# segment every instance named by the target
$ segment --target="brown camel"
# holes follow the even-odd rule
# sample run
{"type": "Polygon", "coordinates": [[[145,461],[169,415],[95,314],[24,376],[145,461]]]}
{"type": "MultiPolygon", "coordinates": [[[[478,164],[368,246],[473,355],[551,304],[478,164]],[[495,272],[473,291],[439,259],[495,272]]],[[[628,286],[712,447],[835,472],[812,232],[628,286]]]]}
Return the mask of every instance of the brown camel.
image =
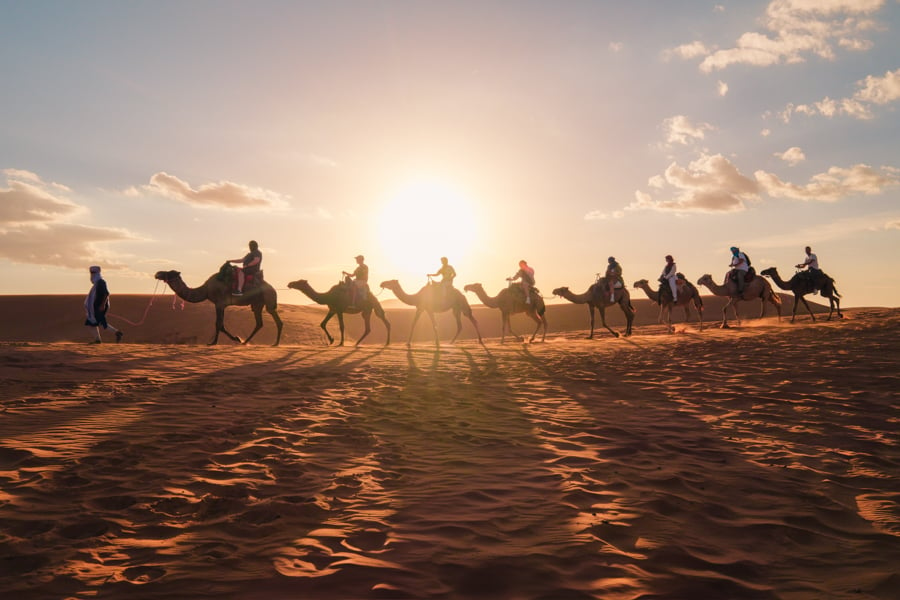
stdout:
{"type": "MultiPolygon", "coordinates": [[[[526,303],[524,297],[509,287],[503,289],[494,297],[488,296],[480,283],[475,283],[464,286],[465,292],[474,292],[486,307],[500,309],[502,322],[501,345],[505,340],[505,334],[508,328],[512,335],[521,340],[519,336],[512,331],[510,320],[512,314],[524,313],[536,322],[537,326],[529,342],[533,342],[538,331],[543,325],[542,343],[545,339],[547,330],[546,309],[543,299],[538,293],[531,293],[531,303],[526,303]]],[[[519,284],[513,284],[520,290],[519,284]]]]}
{"type": "Polygon", "coordinates": [[[177,296],[188,302],[197,303],[209,300],[214,304],[216,313],[216,330],[210,345],[216,345],[220,331],[234,341],[244,344],[248,343],[262,327],[262,311],[263,307],[272,316],[277,328],[277,334],[274,346],[279,345],[283,323],[277,311],[277,293],[271,285],[264,281],[257,286],[245,288],[244,295],[233,295],[230,278],[223,278],[223,272],[230,274],[232,266],[226,263],[220,272],[209,277],[203,285],[197,288],[191,288],[186,285],[178,271],[160,271],[155,274],[155,279],[165,281],[177,296]],[[224,309],[231,305],[251,307],[255,318],[255,327],[249,336],[244,341],[227,331],[224,325],[224,309]]]}
{"type": "Polygon", "coordinates": [[[632,335],[632,328],[635,312],[630,302],[630,295],[626,288],[616,289],[615,294],[615,300],[611,302],[604,278],[600,278],[596,283],[592,285],[585,293],[579,294],[572,293],[567,286],[553,290],[553,294],[564,298],[576,304],[587,304],[590,312],[590,332],[589,339],[593,339],[594,335],[595,317],[594,313],[595,307],[599,312],[602,325],[615,337],[620,337],[618,333],[608,326],[605,320],[605,309],[615,304],[619,305],[626,318],[626,330],[624,334],[626,337],[632,335]]]}
{"type": "Polygon", "coordinates": [[[434,314],[452,310],[456,321],[457,331],[450,343],[454,343],[462,330],[461,314],[465,315],[471,322],[475,329],[479,343],[483,345],[483,341],[471,308],[462,292],[454,288],[445,291],[442,284],[428,284],[414,294],[409,294],[404,291],[397,280],[389,280],[381,283],[381,287],[391,290],[401,302],[416,307],[416,312],[410,330],[410,335],[406,346],[410,346],[415,327],[422,312],[426,312],[431,320],[434,332],[436,347],[440,346],[438,332],[434,314]]]}
{"type": "Polygon", "coordinates": [[[724,285],[715,284],[710,274],[704,274],[698,281],[698,285],[705,285],[714,295],[727,297],[730,299],[723,308],[723,315],[722,328],[728,328],[726,311],[731,306],[739,326],[740,320],[737,308],[738,303],[743,300],[761,299],[761,306],[760,319],[765,315],[765,305],[767,301],[775,306],[780,322],[781,316],[781,298],[772,289],[771,285],[762,276],[757,276],[746,282],[743,294],[737,295],[737,284],[726,274],[724,285]]]}
{"type": "Polygon", "coordinates": [[[684,307],[686,323],[691,320],[691,306],[695,308],[698,314],[699,328],[703,331],[703,302],[698,290],[685,279],[683,287],[678,291],[678,301],[674,303],[670,292],[665,289],[660,302],[660,292],[650,288],[648,280],[642,279],[634,283],[634,287],[643,290],[650,300],[661,305],[661,309],[666,315],[667,330],[671,332],[675,330],[672,324],[672,313],[675,306],[684,307]]]}
{"type": "MultiPolygon", "coordinates": [[[[810,273],[806,272],[798,272],[787,282],[780,277],[775,266],[761,271],[761,275],[769,276],[780,289],[791,291],[794,295],[794,303],[791,322],[794,323],[800,300],[804,305],[815,323],[815,317],[804,295],[814,292],[816,288],[815,283],[810,273]]],[[[830,305],[829,322],[836,308],[839,319],[844,317],[840,309],[840,295],[837,291],[834,280],[823,273],[824,283],[820,291],[823,298],[828,298],[830,305]]]]}
{"type": "Polygon", "coordinates": [[[328,344],[332,344],[334,339],[327,329],[327,324],[332,317],[337,315],[340,329],[340,337],[339,346],[344,346],[344,314],[362,314],[365,327],[364,332],[355,345],[359,345],[369,334],[371,330],[370,322],[372,311],[384,324],[387,331],[386,345],[390,345],[390,337],[391,327],[383,309],[375,296],[370,292],[352,307],[350,301],[350,290],[349,286],[354,284],[347,279],[343,282],[335,285],[326,292],[318,292],[311,287],[307,280],[302,279],[288,283],[288,288],[298,290],[307,296],[318,304],[327,305],[329,310],[325,318],[320,325],[328,340],[328,344]]]}

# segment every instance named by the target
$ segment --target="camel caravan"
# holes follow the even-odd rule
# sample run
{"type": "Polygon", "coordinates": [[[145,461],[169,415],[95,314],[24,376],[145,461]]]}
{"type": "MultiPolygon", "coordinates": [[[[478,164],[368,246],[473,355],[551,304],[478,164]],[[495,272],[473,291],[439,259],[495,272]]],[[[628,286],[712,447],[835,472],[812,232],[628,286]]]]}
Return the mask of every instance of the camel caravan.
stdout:
{"type": "MultiPolygon", "coordinates": [[[[520,342],[525,340],[511,329],[511,315],[523,314],[533,320],[536,326],[528,342],[534,342],[541,331],[541,343],[545,340],[548,328],[545,299],[534,285],[534,271],[523,259],[515,276],[507,278],[508,285],[493,296],[488,295],[481,283],[466,284],[462,292],[452,285],[456,270],[442,257],[442,266],[437,273],[428,275],[428,283],[415,293],[406,292],[396,279],[383,281],[379,288],[391,291],[399,301],[416,309],[406,346],[411,345],[415,328],[422,314],[427,314],[433,330],[435,347],[441,346],[435,314],[452,312],[457,330],[450,343],[454,343],[461,333],[463,315],[473,325],[479,344],[484,344],[479,327],[465,293],[473,293],[485,307],[500,310],[502,345],[508,332],[520,342]]],[[[166,283],[179,298],[192,303],[211,301],[215,307],[215,330],[210,345],[217,344],[220,333],[241,344],[247,344],[263,326],[263,308],[271,315],[277,329],[274,345],[280,344],[283,324],[277,309],[277,292],[264,278],[260,267],[262,257],[256,242],[250,241],[250,254],[228,261],[198,288],[188,287],[178,271],[158,271],[155,278],[166,283]],[[225,329],[224,314],[227,306],[250,306],[255,318],[255,327],[244,340],[225,329]]],[[[727,312],[730,307],[739,326],[738,304],[743,301],[760,300],[760,319],[764,316],[767,302],[772,305],[781,320],[781,299],[765,277],[770,277],[778,288],[794,293],[792,324],[801,301],[815,323],[816,318],[804,296],[819,292],[830,304],[829,321],[835,313],[841,319],[840,298],[834,280],[819,269],[816,255],[806,246],[807,260],[795,266],[798,270],[789,281],[784,281],[773,266],[757,274],[747,254],[732,246],[732,263],[721,284],[715,282],[709,273],[700,277],[696,284],[706,287],[714,295],[729,299],[723,309],[721,328],[728,328],[727,312]]],[[[385,346],[391,342],[391,325],[378,299],[368,287],[368,268],[362,255],[356,257],[357,267],[353,272],[343,272],[341,280],[325,292],[316,291],[305,279],[289,282],[287,287],[301,292],[314,302],[329,309],[320,325],[328,344],[345,345],[344,315],[361,314],[365,330],[357,341],[357,346],[370,334],[372,312],[382,323],[386,332],[385,346]],[[337,339],[329,332],[327,325],[336,315],[340,333],[337,339]]],[[[573,303],[587,305],[590,319],[589,340],[595,336],[595,310],[599,313],[601,325],[615,337],[631,335],[635,311],[623,279],[621,265],[611,256],[606,272],[598,275],[585,292],[577,294],[564,287],[555,288],[551,294],[573,303]],[[606,309],[617,305],[626,319],[625,330],[621,335],[606,323],[606,309]]],[[[646,278],[632,284],[659,306],[658,322],[664,324],[668,332],[674,332],[672,313],[677,306],[683,308],[688,323],[696,311],[699,328],[703,331],[703,300],[697,287],[678,271],[673,258],[667,255],[666,266],[658,279],[659,287],[654,290],[646,278]]]]}

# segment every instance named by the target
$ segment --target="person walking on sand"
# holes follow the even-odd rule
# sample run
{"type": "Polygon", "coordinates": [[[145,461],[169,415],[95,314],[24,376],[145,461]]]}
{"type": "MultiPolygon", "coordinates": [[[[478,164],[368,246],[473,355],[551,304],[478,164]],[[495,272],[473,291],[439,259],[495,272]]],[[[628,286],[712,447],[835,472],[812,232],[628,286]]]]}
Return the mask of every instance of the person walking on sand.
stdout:
{"type": "Polygon", "coordinates": [[[350,290],[351,295],[350,302],[351,306],[355,306],[359,297],[366,298],[369,290],[367,282],[369,274],[369,267],[364,262],[365,259],[363,255],[358,255],[354,258],[358,265],[352,273],[344,271],[341,273],[345,277],[352,278],[350,290]]]}
{"type": "Polygon", "coordinates": [[[535,286],[535,272],[533,268],[529,266],[524,259],[519,261],[519,269],[513,277],[507,278],[508,281],[513,282],[521,279],[521,287],[523,291],[526,305],[531,303],[530,290],[535,286]]]}
{"type": "Polygon", "coordinates": [[[441,266],[434,274],[427,274],[427,278],[436,277],[440,275],[442,278],[440,282],[443,298],[447,298],[453,286],[453,282],[456,275],[456,271],[448,262],[448,257],[441,257],[441,266]]]}
{"type": "Polygon", "coordinates": [[[618,289],[624,288],[624,281],[622,268],[620,264],[616,261],[615,257],[611,256],[608,259],[608,266],[604,275],[608,290],[610,294],[610,302],[615,302],[615,290],[618,289]]]}
{"type": "Polygon", "coordinates": [[[123,336],[123,332],[110,325],[107,321],[106,316],[110,306],[108,285],[101,275],[101,266],[91,266],[89,270],[92,286],[85,300],[85,307],[86,315],[85,326],[95,327],[95,343],[102,343],[100,328],[112,330],[115,334],[116,343],[120,342],[123,336]]]}
{"type": "Polygon", "coordinates": [[[260,271],[262,257],[262,253],[259,251],[257,242],[252,240],[248,243],[250,252],[241,258],[228,260],[229,263],[239,263],[243,266],[237,268],[238,283],[237,289],[232,295],[242,295],[245,282],[247,275],[254,275],[260,271]]]}
{"type": "MultiPolygon", "coordinates": [[[[678,293],[677,292],[677,267],[672,256],[670,255],[665,256],[666,264],[658,281],[665,286],[667,281],[672,293],[673,302],[677,302],[678,293]]],[[[662,302],[662,293],[660,293],[658,297],[660,305],[662,302]]]]}
{"type": "Polygon", "coordinates": [[[745,279],[749,269],[749,262],[745,254],[737,247],[731,247],[732,259],[730,265],[732,274],[737,286],[737,294],[742,296],[745,286],[745,279]]]}

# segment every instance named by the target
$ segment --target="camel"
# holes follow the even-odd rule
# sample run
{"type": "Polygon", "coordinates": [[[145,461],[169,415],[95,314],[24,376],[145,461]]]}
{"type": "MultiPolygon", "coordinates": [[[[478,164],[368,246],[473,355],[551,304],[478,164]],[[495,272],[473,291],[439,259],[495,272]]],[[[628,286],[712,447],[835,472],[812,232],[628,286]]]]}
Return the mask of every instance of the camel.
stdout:
{"type": "Polygon", "coordinates": [[[553,290],[553,294],[564,298],[576,304],[587,304],[590,312],[590,334],[587,339],[594,339],[595,317],[594,313],[595,307],[599,312],[602,325],[615,337],[620,337],[618,333],[608,326],[605,320],[605,308],[618,303],[626,318],[626,330],[624,334],[626,337],[632,335],[632,328],[635,312],[630,302],[630,295],[626,288],[616,289],[616,299],[611,302],[605,282],[605,278],[601,278],[584,293],[576,295],[570,291],[568,287],[563,287],[553,290]]]}
{"type": "Polygon", "coordinates": [[[727,297],[730,299],[723,308],[723,320],[721,324],[721,328],[728,328],[727,317],[727,308],[731,306],[738,324],[740,326],[740,318],[736,307],[741,300],[761,299],[761,306],[760,319],[765,315],[765,302],[769,302],[775,306],[780,322],[781,316],[781,298],[772,289],[770,284],[762,276],[757,276],[747,282],[742,295],[737,295],[737,284],[726,275],[724,285],[719,285],[714,282],[710,274],[705,274],[697,281],[698,285],[705,285],[714,295],[727,297]]]}
{"type": "Polygon", "coordinates": [[[454,343],[462,330],[461,314],[465,315],[471,322],[475,329],[479,343],[483,345],[483,341],[471,308],[462,292],[452,287],[446,295],[441,284],[427,284],[415,294],[409,294],[404,291],[397,280],[389,280],[381,283],[380,287],[390,289],[401,302],[416,307],[416,312],[410,330],[407,346],[410,346],[417,321],[423,312],[427,312],[433,327],[436,347],[440,346],[439,337],[434,314],[452,310],[457,324],[457,331],[450,343],[454,343]]]}
{"type": "Polygon", "coordinates": [[[531,293],[531,303],[527,303],[513,290],[509,287],[503,289],[494,297],[488,296],[480,283],[474,283],[464,286],[465,292],[474,292],[486,307],[500,309],[502,322],[501,345],[505,340],[505,334],[508,328],[512,335],[521,340],[519,336],[512,331],[510,320],[511,314],[524,313],[536,322],[537,326],[528,343],[533,342],[538,331],[543,326],[542,342],[546,340],[547,324],[545,313],[546,309],[544,301],[538,293],[531,293]]]}
{"type": "Polygon", "coordinates": [[[390,345],[390,337],[391,327],[383,309],[375,296],[369,291],[366,297],[357,302],[356,306],[350,306],[350,291],[349,286],[354,284],[346,280],[331,287],[326,293],[318,292],[311,287],[307,280],[302,279],[288,283],[288,288],[298,290],[307,296],[318,304],[328,306],[329,311],[320,326],[325,333],[329,345],[333,343],[334,339],[327,329],[327,324],[332,317],[337,315],[340,331],[339,347],[344,345],[344,314],[362,314],[365,327],[364,332],[355,345],[358,346],[369,334],[371,330],[370,323],[371,314],[374,310],[375,314],[385,325],[387,332],[387,339],[385,345],[390,345]]]}
{"type": "Polygon", "coordinates": [[[684,308],[686,322],[691,320],[691,306],[695,308],[698,314],[700,331],[703,331],[703,302],[698,290],[685,279],[685,284],[679,292],[677,302],[673,302],[670,293],[663,294],[662,302],[660,302],[660,293],[650,288],[648,280],[642,279],[634,283],[634,288],[642,289],[651,301],[661,304],[661,309],[666,315],[667,330],[671,332],[675,330],[672,324],[672,313],[675,306],[680,306],[684,308]]]}
{"type": "Polygon", "coordinates": [[[197,288],[191,288],[186,285],[178,271],[160,271],[155,274],[155,279],[165,281],[177,296],[188,302],[197,303],[208,300],[214,304],[216,313],[216,327],[215,334],[209,345],[216,345],[220,331],[234,341],[243,344],[247,344],[262,327],[262,311],[263,307],[272,316],[277,328],[277,334],[274,346],[279,344],[283,327],[283,323],[277,311],[277,293],[271,285],[263,280],[258,286],[246,288],[243,295],[233,295],[231,285],[231,281],[220,276],[227,266],[229,274],[231,267],[227,262],[220,272],[209,277],[203,285],[197,288]],[[231,305],[251,307],[255,318],[255,327],[249,336],[244,341],[227,331],[224,326],[224,309],[231,305]]]}
{"type": "MultiPolygon", "coordinates": [[[[814,282],[809,273],[797,273],[786,283],[780,276],[775,267],[764,269],[760,274],[770,277],[780,289],[791,291],[794,295],[794,302],[791,323],[794,323],[799,304],[798,300],[802,301],[814,323],[816,319],[804,295],[815,292],[814,282]]],[[[837,291],[834,280],[823,273],[826,282],[821,289],[821,296],[829,299],[830,309],[828,320],[830,321],[836,308],[839,319],[844,317],[840,309],[840,295],[837,291]]]]}

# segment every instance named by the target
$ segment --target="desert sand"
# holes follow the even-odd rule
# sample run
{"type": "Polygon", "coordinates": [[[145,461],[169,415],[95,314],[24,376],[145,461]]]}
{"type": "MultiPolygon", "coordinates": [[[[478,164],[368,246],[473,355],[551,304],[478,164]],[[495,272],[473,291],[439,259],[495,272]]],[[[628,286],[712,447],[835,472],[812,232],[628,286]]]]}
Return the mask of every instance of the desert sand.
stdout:
{"type": "MultiPolygon", "coordinates": [[[[270,347],[275,331],[268,314],[252,345],[204,345],[213,335],[211,304],[182,306],[170,296],[114,296],[110,322],[125,329],[124,343],[91,345],[78,296],[0,297],[0,596],[13,599],[100,598],[303,599],[307,598],[900,599],[900,308],[847,309],[845,320],[824,321],[746,318],[740,327],[716,329],[722,304],[707,296],[706,328],[701,332],[678,311],[676,335],[656,323],[656,306],[639,299],[635,336],[617,339],[601,328],[590,341],[586,306],[550,305],[546,343],[499,342],[499,311],[475,310],[487,344],[478,345],[467,322],[461,340],[435,350],[427,321],[421,323],[411,349],[405,346],[412,311],[392,307],[393,343],[385,348],[381,322],[362,346],[326,347],[318,324],[325,312],[321,307],[282,305],[285,328],[281,347],[270,347]]],[[[249,309],[230,308],[225,321],[241,336],[253,328],[249,309]]],[[[452,337],[452,317],[442,315],[439,328],[444,341],[452,337]]],[[[348,342],[360,335],[359,316],[349,316],[348,342]]],[[[520,315],[512,320],[519,334],[534,328],[520,315]]],[[[621,331],[621,312],[612,308],[609,321],[621,331]]],[[[760,311],[756,303],[741,310],[748,317],[760,311]]]]}

